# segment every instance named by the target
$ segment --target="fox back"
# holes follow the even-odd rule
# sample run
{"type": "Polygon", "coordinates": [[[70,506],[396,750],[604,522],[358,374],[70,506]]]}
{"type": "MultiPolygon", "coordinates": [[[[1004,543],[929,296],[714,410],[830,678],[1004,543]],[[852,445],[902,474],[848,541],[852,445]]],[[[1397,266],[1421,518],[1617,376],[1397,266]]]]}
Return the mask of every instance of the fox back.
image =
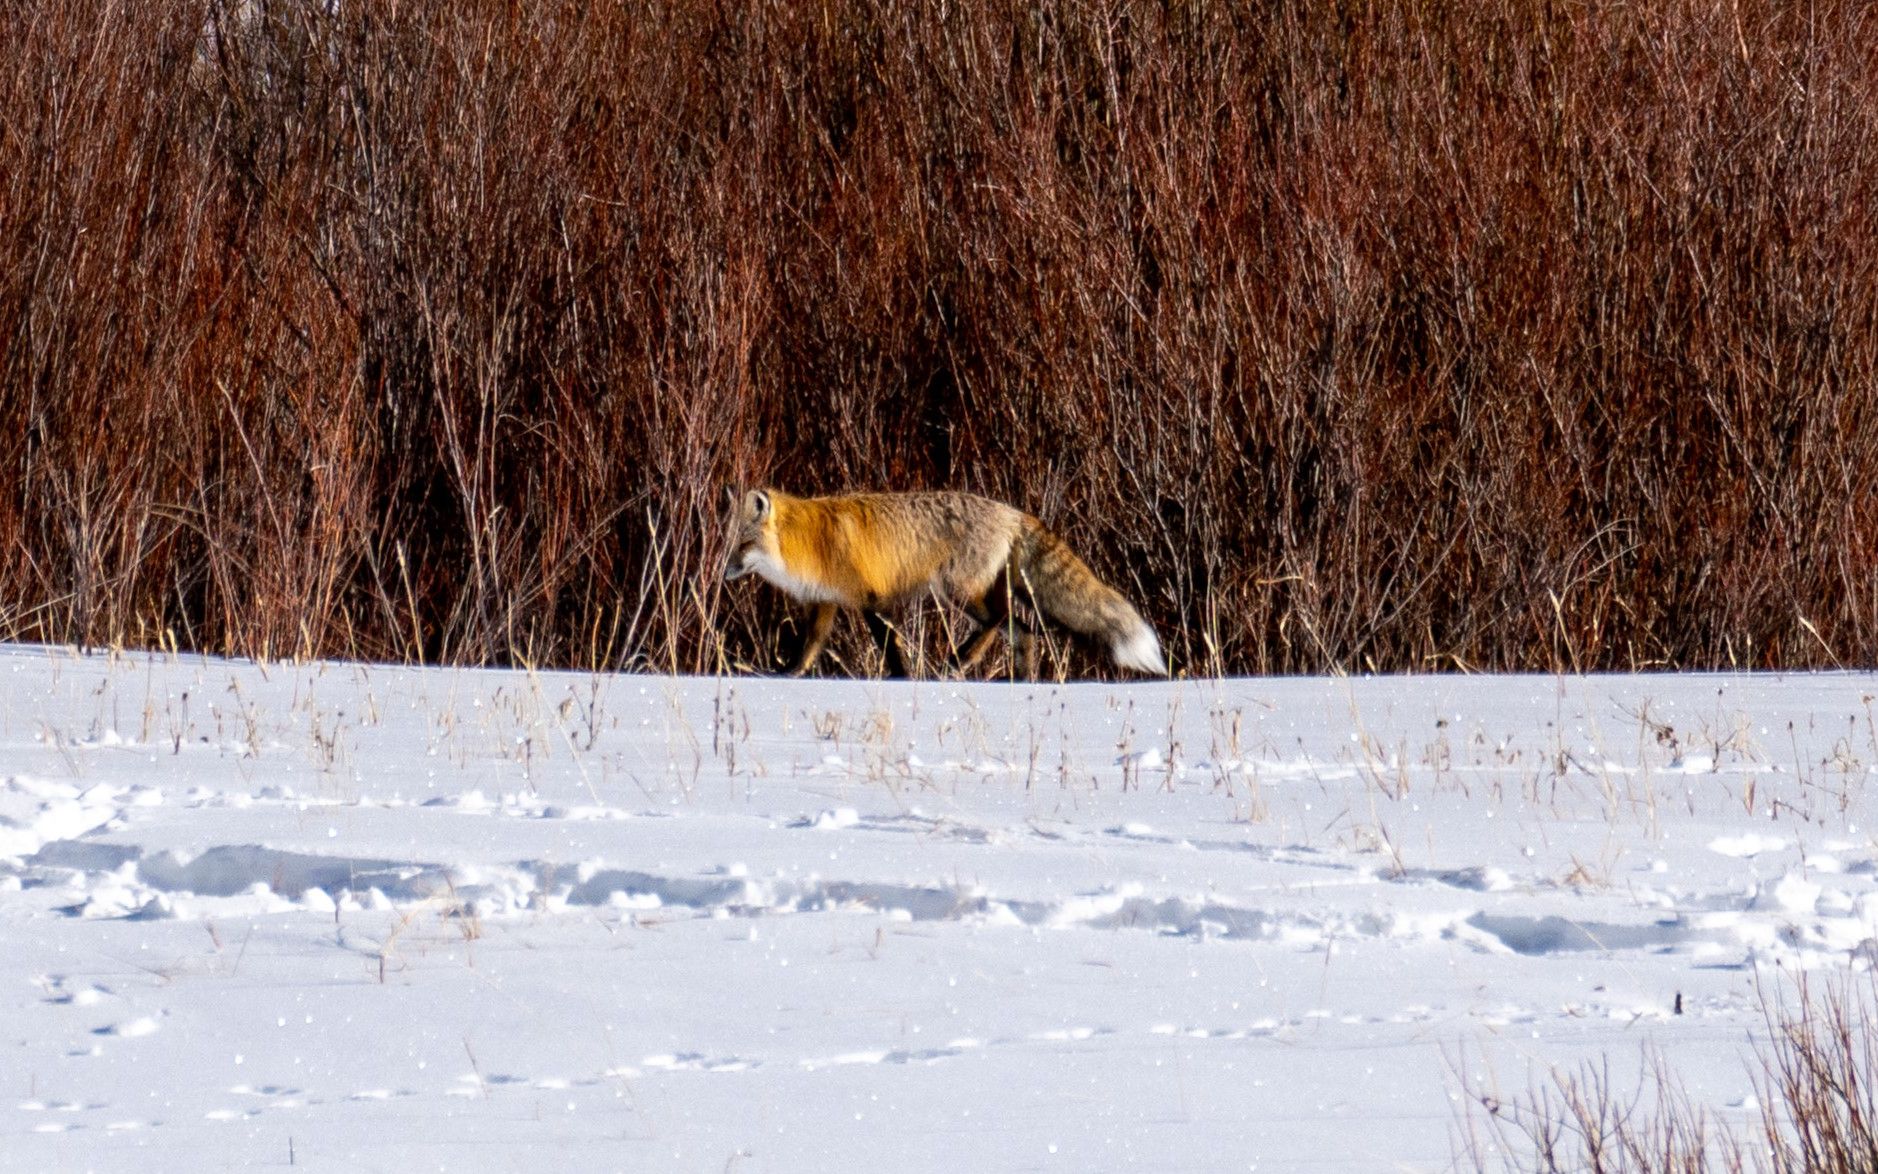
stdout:
{"type": "Polygon", "coordinates": [[[951,492],[853,495],[802,499],[773,489],[747,493],[740,506],[735,542],[726,575],[729,580],[754,572],[799,601],[870,609],[891,606],[931,591],[952,599],[964,599],[988,587],[1002,569],[1026,516],[1011,507],[974,495],[951,492]]]}

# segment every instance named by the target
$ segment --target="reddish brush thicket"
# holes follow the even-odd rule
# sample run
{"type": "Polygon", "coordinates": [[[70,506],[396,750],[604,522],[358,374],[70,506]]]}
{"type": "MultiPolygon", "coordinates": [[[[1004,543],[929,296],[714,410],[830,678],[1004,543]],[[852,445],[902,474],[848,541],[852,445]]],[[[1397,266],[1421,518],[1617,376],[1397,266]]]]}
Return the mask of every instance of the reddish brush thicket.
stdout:
{"type": "Polygon", "coordinates": [[[1864,0],[1411,5],[1058,2],[588,3],[10,0],[0,73],[0,635],[33,640],[177,644],[236,653],[715,670],[769,657],[774,593],[720,582],[728,487],[771,482],[798,492],[947,486],[982,491],[1039,514],[1139,603],[1187,671],[1871,664],[1878,654],[1878,20],[1864,0]]]}

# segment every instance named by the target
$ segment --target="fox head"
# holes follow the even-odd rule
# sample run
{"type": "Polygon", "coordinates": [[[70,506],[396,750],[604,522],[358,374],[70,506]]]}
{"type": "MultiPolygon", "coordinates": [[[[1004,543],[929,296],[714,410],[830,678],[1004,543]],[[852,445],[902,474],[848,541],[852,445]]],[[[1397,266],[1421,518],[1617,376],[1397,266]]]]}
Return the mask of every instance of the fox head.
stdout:
{"type": "Polygon", "coordinates": [[[762,490],[752,490],[745,494],[736,511],[733,546],[725,571],[725,581],[732,581],[754,572],[782,565],[774,522],[774,506],[769,494],[762,490]]]}

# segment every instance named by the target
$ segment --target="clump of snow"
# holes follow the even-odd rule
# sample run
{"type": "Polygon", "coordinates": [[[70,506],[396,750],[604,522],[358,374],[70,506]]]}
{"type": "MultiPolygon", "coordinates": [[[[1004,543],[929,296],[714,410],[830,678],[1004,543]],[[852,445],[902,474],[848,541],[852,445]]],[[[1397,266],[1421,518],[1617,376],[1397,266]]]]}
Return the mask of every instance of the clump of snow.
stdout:
{"type": "Polygon", "coordinates": [[[1790,841],[1783,837],[1752,832],[1717,836],[1709,841],[1708,846],[1711,851],[1728,857],[1747,858],[1766,853],[1776,853],[1786,849],[1790,841]]]}
{"type": "Polygon", "coordinates": [[[830,810],[824,810],[808,821],[808,826],[821,830],[837,830],[855,827],[860,821],[859,813],[853,807],[843,807],[830,810]]]}

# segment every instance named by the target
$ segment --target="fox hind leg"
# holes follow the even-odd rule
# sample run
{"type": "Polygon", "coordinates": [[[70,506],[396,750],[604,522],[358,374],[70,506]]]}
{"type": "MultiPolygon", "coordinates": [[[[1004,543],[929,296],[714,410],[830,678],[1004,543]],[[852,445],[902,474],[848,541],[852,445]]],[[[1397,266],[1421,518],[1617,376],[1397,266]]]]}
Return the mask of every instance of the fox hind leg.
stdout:
{"type": "Polygon", "coordinates": [[[977,597],[965,601],[964,606],[967,613],[978,626],[977,630],[956,653],[956,670],[961,675],[969,673],[981,661],[1009,611],[1008,593],[1001,581],[977,597]]]}
{"type": "Polygon", "coordinates": [[[804,675],[814,664],[819,657],[828,639],[836,613],[835,604],[822,603],[815,606],[800,653],[788,671],[788,675],[798,677],[804,675]]]}
{"type": "Polygon", "coordinates": [[[985,655],[992,640],[1005,628],[1010,628],[1013,656],[1022,660],[1026,675],[1034,678],[1036,661],[1034,636],[1027,625],[1013,614],[1012,604],[1013,584],[1008,572],[999,577],[983,595],[966,603],[966,611],[979,626],[978,630],[959,651],[957,669],[961,676],[975,668],[985,655]]]}
{"type": "Polygon", "coordinates": [[[971,671],[982,659],[999,630],[999,624],[982,600],[967,606],[968,613],[980,627],[958,651],[956,669],[962,675],[971,671]]]}

